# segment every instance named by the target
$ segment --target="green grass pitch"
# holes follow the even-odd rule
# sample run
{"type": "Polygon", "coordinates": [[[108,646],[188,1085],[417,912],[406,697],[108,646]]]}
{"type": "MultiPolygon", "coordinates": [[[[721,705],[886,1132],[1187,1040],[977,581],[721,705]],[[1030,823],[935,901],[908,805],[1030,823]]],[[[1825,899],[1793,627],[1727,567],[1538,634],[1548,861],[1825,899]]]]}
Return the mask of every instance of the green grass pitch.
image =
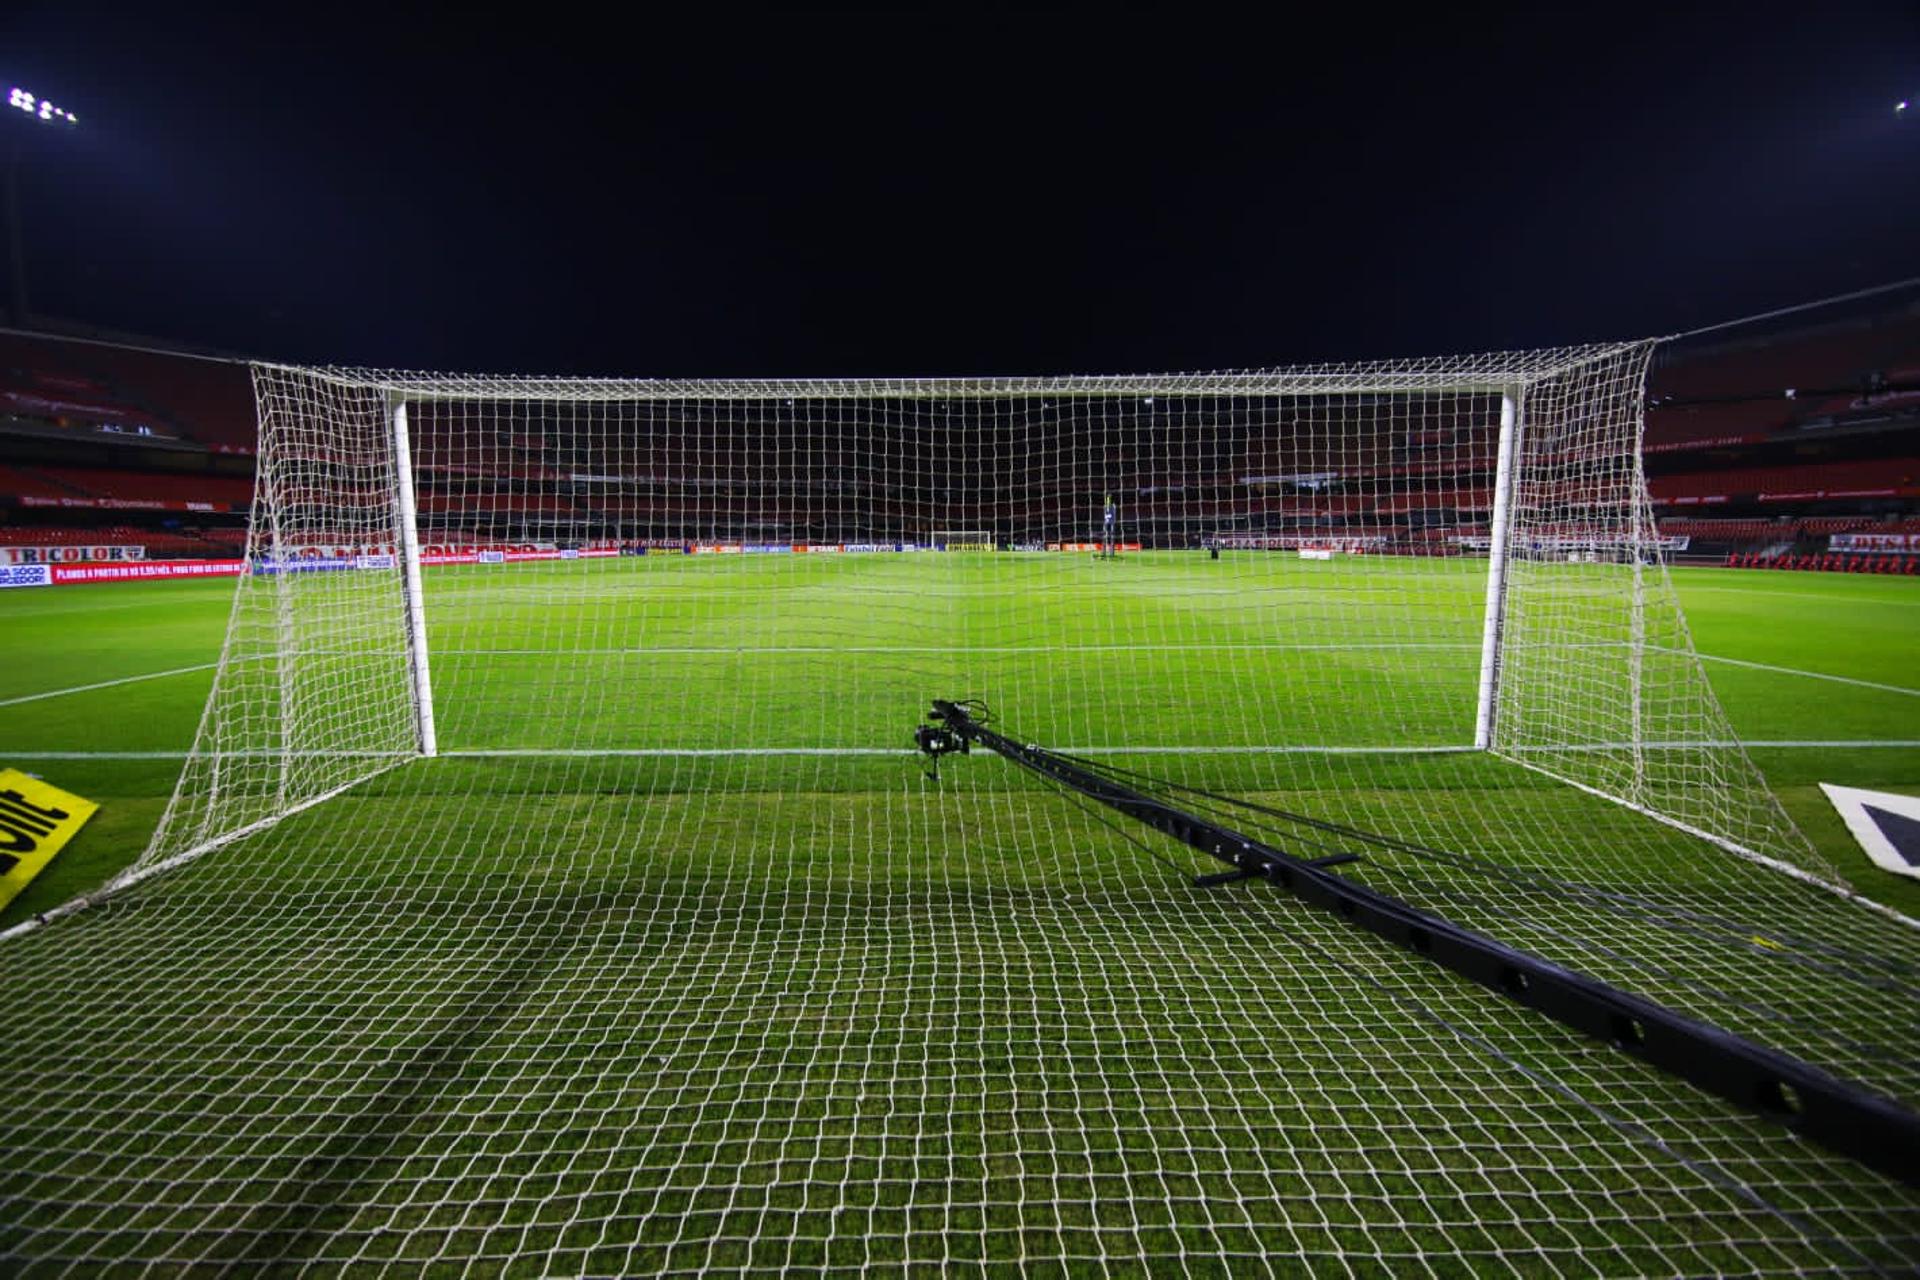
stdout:
{"type": "MultiPolygon", "coordinates": [[[[798,1271],[974,1275],[1616,1275],[1898,1269],[1919,1245],[1914,1195],[1258,885],[1199,895],[1101,821],[990,757],[948,761],[937,787],[910,757],[871,755],[457,757],[407,766],[75,920],[0,946],[0,1067],[17,1103],[0,1121],[0,1268],[50,1274],[272,1273],[520,1276],[798,1271]]],[[[1098,744],[1105,715],[1126,713],[1137,740],[1188,746],[1261,743],[1277,733],[1219,702],[1252,679],[1286,688],[1281,704],[1349,743],[1455,744],[1469,737],[1476,617],[1441,620],[1430,657],[1259,648],[1264,619],[1195,557],[1017,560],[986,556],[803,564],[743,557],[429,572],[446,745],[568,747],[592,710],[591,744],[902,746],[927,697],[981,693],[941,684],[960,615],[1004,725],[1052,744],[1098,744]],[[642,580],[659,589],[627,600],[654,655],[581,654],[592,680],[543,678],[540,661],[462,656],[478,636],[532,648],[568,609],[584,621],[642,580]],[[1136,647],[1062,655],[1101,609],[1125,612],[1136,647]],[[537,608],[489,585],[504,572],[543,592],[537,608]],[[824,634],[786,620],[841,618],[824,634]]],[[[0,759],[103,804],[92,823],[2,915],[2,927],[102,883],[144,847],[196,727],[228,617],[230,582],[0,592],[0,759]]],[[[1828,808],[1819,781],[1920,793],[1919,582],[1686,568],[1674,576],[1717,694],[1761,769],[1791,815],[1863,894],[1920,914],[1918,886],[1872,868],[1828,808]]],[[[1720,862],[1614,848],[1645,821],[1531,775],[1490,777],[1472,756],[1356,757],[1261,766],[1261,799],[1457,831],[1521,811],[1630,882],[1712,905],[1720,862]]],[[[1550,953],[1581,927],[1574,908],[1515,888],[1505,898],[1387,856],[1353,870],[1550,953]]],[[[1689,926],[1668,960],[1709,965],[1736,997],[1708,1012],[1741,1030],[1743,984],[1809,1014],[1827,998],[1825,975],[1795,987],[1796,920],[1762,941],[1689,926]]],[[[1228,565],[1232,584],[1292,591],[1292,617],[1327,617],[1368,639],[1366,591],[1317,598],[1310,567],[1257,555],[1228,565]]],[[[1182,777],[1247,789],[1240,757],[1186,757],[1182,777]]],[[[1865,1000],[1842,1011],[1863,1040],[1898,1035],[1865,1000]]],[[[1440,566],[1411,566],[1400,589],[1451,589],[1440,566]]],[[[1662,983],[1589,948],[1590,970],[1662,983]]],[[[1845,1066],[1853,1048],[1790,1043],[1845,1066]]]]}
{"type": "MultiPolygon", "coordinates": [[[[200,717],[226,626],[233,589],[230,581],[89,586],[0,594],[0,626],[10,659],[0,668],[1,759],[105,803],[92,825],[0,917],[0,928],[96,886],[136,856],[152,829],[200,717]],[[145,759],[53,759],[44,753],[152,753],[145,759]]],[[[1920,793],[1920,681],[1914,659],[1920,627],[1920,583],[1875,577],[1682,569],[1673,571],[1698,647],[1709,659],[1707,673],[1742,739],[1763,743],[1905,743],[1895,747],[1754,746],[1750,752],[1787,809],[1824,855],[1864,893],[1920,914],[1920,886],[1874,868],[1830,811],[1820,781],[1920,793]]],[[[678,693],[650,698],[656,709],[682,717],[705,706],[710,720],[682,742],[706,749],[736,743],[741,704],[755,698],[778,705],[784,670],[819,657],[748,654],[718,672],[685,659],[648,658],[649,680],[708,680],[728,694],[724,703],[678,693]]],[[[1204,686],[1165,710],[1160,742],[1208,744],[1242,728],[1208,702],[1204,686]]],[[[922,708],[885,704],[836,708],[849,741],[893,743],[922,708]]],[[[460,707],[441,708],[451,739],[480,749],[526,738],[510,715],[481,726],[463,726],[460,707]]],[[[741,622],[705,611],[663,631],[661,645],[740,638],[741,622]]],[[[1099,600],[1063,603],[1048,632],[1020,637],[1037,649],[1073,641],[1078,621],[1099,600]]],[[[1101,681],[1154,681],[1154,656],[1095,656],[1101,681]]],[[[864,643],[926,646],[931,636],[911,613],[898,615],[895,635],[873,634],[864,643]]],[[[756,628],[751,643],[771,647],[820,640],[756,628]]],[[[795,721],[766,713],[760,740],[774,745],[795,721]]],[[[543,625],[543,616],[514,617],[510,604],[495,622],[507,629],[543,625]]],[[[1057,666],[1057,657],[1041,652],[1004,661],[1037,669],[1057,666]]],[[[1460,725],[1427,725],[1433,742],[1458,741],[1460,725]]],[[[1309,673],[1305,697],[1327,697],[1325,671],[1309,673]]],[[[1223,644],[1249,633],[1222,617],[1223,644]]],[[[817,731],[819,712],[808,707],[796,728],[817,731]]],[[[1029,710],[1031,719],[1064,714],[1049,706],[1029,710]]],[[[1263,657],[1228,651],[1226,660],[1243,663],[1263,657]]]]}

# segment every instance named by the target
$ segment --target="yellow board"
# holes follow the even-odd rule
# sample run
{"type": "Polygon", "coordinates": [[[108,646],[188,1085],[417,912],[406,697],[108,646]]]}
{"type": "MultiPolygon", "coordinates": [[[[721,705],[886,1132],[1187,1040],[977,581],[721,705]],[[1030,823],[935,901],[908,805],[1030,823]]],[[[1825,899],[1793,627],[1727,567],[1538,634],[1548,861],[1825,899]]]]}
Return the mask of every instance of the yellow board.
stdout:
{"type": "Polygon", "coordinates": [[[10,901],[80,829],[99,807],[93,802],[60,790],[15,769],[0,770],[0,908],[10,901]]]}

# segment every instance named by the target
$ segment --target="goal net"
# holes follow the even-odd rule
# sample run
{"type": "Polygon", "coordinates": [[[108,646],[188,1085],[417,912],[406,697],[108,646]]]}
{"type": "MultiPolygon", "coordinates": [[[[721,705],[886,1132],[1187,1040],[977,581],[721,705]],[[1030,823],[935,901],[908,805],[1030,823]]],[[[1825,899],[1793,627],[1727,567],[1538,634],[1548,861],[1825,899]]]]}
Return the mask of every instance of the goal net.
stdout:
{"type": "Polygon", "coordinates": [[[1466,358],[1178,376],[988,380],[695,382],[488,378],[259,365],[260,476],[248,558],[201,730],[148,850],[99,901],[0,943],[11,994],[0,1015],[15,1106],[0,1113],[0,1257],[64,1271],[297,1266],[346,1274],[840,1271],[1701,1273],[1897,1267],[1915,1248],[1916,1193],[1257,884],[1195,890],[1193,852],[1090,811],[992,756],[945,760],[935,782],[909,745],[930,698],[979,699],[1026,740],[1317,822],[1265,833],[1308,858],[1344,851],[1342,829],[1381,836],[1341,875],[1912,1104],[1920,1095],[1912,1015],[1920,934],[1855,898],[1794,828],[1733,736],[1695,657],[1649,512],[1640,461],[1645,342],[1466,358]],[[1126,512],[1126,573],[1084,556],[1110,498],[1126,512]]]}

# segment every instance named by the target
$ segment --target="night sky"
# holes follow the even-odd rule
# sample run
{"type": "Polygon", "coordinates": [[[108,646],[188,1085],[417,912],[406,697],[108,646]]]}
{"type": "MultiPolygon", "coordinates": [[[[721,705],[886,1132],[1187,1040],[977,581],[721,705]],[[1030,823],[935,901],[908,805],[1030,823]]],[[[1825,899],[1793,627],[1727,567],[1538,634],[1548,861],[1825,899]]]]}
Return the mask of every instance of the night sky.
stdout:
{"type": "Polygon", "coordinates": [[[947,16],[733,14],[707,25],[567,26],[527,5],[509,25],[472,10],[433,20],[295,6],[290,17],[195,18],[173,5],[129,19],[73,4],[15,4],[0,21],[0,75],[74,109],[82,126],[61,135],[28,127],[22,194],[32,310],[53,317],[276,359],[434,369],[680,376],[1168,371],[1480,350],[1667,333],[1920,272],[1920,5],[1804,5],[1771,17],[1741,5],[1680,15],[1597,4],[1554,14],[1445,11],[1421,23],[1359,5],[1347,25],[1237,24],[1190,9],[1157,16],[1023,15],[954,8],[947,16]]]}

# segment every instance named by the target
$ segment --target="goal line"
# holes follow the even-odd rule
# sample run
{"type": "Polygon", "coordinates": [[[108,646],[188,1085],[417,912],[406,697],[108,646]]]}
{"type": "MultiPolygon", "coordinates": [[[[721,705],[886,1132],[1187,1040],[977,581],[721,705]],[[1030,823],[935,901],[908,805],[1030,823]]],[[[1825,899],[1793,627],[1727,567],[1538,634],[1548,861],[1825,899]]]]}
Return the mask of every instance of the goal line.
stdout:
{"type": "MultiPolygon", "coordinates": [[[[913,747],[663,748],[515,748],[443,749],[437,756],[450,759],[543,758],[907,757],[917,754],[913,747]]],[[[1091,756],[1148,755],[1189,756],[1218,755],[1320,755],[1365,756],[1461,755],[1481,752],[1482,748],[1464,744],[1427,746],[1344,746],[1268,744],[1213,746],[1147,744],[1074,746],[1050,749],[1091,756]]],[[[1920,749],[1920,739],[1730,739],[1636,743],[1626,740],[1567,746],[1514,748],[1515,754],[1579,751],[1614,752],[1634,749],[1677,750],[1700,748],[1791,750],[1838,749],[1920,749]]],[[[183,760],[193,753],[183,750],[109,751],[9,748],[8,758],[44,760],[183,760]]],[[[260,751],[227,752],[235,758],[271,758],[315,753],[260,751]]],[[[362,758],[385,758],[388,753],[365,752],[362,758]]]]}

